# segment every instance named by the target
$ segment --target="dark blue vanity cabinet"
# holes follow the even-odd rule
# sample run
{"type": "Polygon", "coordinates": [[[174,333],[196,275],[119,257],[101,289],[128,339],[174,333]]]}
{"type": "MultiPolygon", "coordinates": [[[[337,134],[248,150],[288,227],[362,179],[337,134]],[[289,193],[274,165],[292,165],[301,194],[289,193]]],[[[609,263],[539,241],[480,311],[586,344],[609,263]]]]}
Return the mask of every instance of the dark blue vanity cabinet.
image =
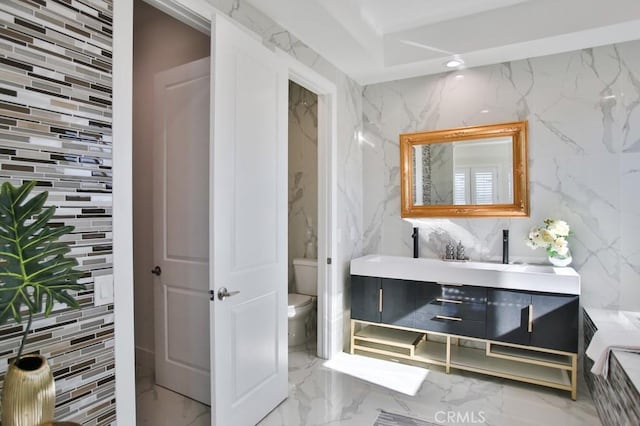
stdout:
{"type": "Polygon", "coordinates": [[[431,331],[470,337],[485,338],[486,299],[486,289],[481,287],[465,286],[457,286],[427,282],[418,284],[415,314],[415,328],[431,331]]]}
{"type": "Polygon", "coordinates": [[[351,280],[351,317],[362,321],[377,322],[393,325],[414,328],[414,315],[417,285],[422,284],[414,281],[358,276],[352,275],[351,280]]]}
{"type": "Polygon", "coordinates": [[[352,275],[351,317],[353,319],[458,335],[481,338],[485,338],[486,294],[487,290],[481,287],[445,285],[437,283],[352,275]]]}
{"type": "Polygon", "coordinates": [[[511,290],[489,289],[487,305],[487,339],[498,341],[576,353],[578,349],[578,326],[579,300],[577,295],[564,295],[511,290]]]}
{"type": "Polygon", "coordinates": [[[404,327],[415,328],[414,312],[415,308],[416,290],[421,283],[413,281],[383,278],[382,281],[381,313],[380,322],[404,327]]]}
{"type": "Polygon", "coordinates": [[[529,306],[531,302],[531,295],[527,293],[505,290],[490,289],[488,292],[487,315],[487,333],[486,337],[491,340],[525,345],[529,345],[529,333],[528,329],[529,313],[529,306]]]}
{"type": "Polygon", "coordinates": [[[375,322],[380,322],[380,313],[379,301],[382,278],[376,277],[369,277],[353,275],[351,277],[351,318],[364,321],[375,322]]]}
{"type": "Polygon", "coordinates": [[[577,353],[579,299],[577,295],[568,295],[499,289],[478,286],[458,285],[352,275],[351,319],[379,323],[466,337],[470,337],[566,352],[577,353]]]}
{"type": "Polygon", "coordinates": [[[452,263],[434,259],[418,259],[395,256],[369,255],[351,261],[351,290],[350,353],[389,358],[396,362],[422,363],[444,367],[448,374],[451,369],[467,371],[569,391],[573,400],[577,399],[578,333],[578,317],[580,286],[580,276],[570,268],[556,268],[543,265],[507,265],[482,262],[452,263]]]}

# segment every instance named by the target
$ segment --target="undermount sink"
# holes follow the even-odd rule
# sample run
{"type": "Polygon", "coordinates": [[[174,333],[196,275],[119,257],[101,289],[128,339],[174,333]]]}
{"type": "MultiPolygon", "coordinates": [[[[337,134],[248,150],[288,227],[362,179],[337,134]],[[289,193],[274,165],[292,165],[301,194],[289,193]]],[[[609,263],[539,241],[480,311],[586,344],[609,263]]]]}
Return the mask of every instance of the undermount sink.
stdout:
{"type": "Polygon", "coordinates": [[[516,272],[536,273],[545,274],[553,274],[562,273],[563,269],[550,265],[545,265],[523,264],[510,264],[505,266],[507,271],[516,272]]]}
{"type": "Polygon", "coordinates": [[[471,285],[545,292],[580,295],[580,277],[573,268],[547,265],[519,264],[507,264],[487,262],[453,262],[436,259],[375,255],[371,255],[351,260],[351,274],[355,275],[372,276],[410,280],[471,285]]]}
{"type": "MultiPolygon", "coordinates": [[[[489,270],[515,272],[537,273],[548,274],[554,274],[562,271],[556,271],[559,269],[551,265],[530,264],[524,263],[515,263],[505,264],[497,262],[488,262],[466,261],[464,262],[454,262],[458,268],[478,269],[489,270]]],[[[448,263],[450,261],[442,261],[448,263]]],[[[376,257],[381,258],[381,256],[376,257]]]]}

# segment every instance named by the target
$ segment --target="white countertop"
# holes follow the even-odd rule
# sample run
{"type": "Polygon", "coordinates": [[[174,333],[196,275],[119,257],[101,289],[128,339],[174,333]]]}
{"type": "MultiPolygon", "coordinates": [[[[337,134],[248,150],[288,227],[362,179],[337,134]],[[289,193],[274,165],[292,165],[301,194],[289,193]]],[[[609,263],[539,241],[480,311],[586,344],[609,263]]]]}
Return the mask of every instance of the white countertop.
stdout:
{"type": "Polygon", "coordinates": [[[416,258],[395,256],[369,255],[351,260],[351,274],[356,275],[423,281],[437,282],[443,284],[449,283],[499,288],[579,295],[580,291],[580,275],[570,267],[556,267],[549,265],[508,264],[485,262],[452,262],[429,258],[416,258]]]}
{"type": "MultiPolygon", "coordinates": [[[[583,307],[598,330],[613,327],[624,330],[629,330],[640,329],[640,312],[611,310],[596,308],[583,307]]],[[[640,354],[618,350],[613,350],[622,367],[635,387],[640,391],[640,354]]]]}

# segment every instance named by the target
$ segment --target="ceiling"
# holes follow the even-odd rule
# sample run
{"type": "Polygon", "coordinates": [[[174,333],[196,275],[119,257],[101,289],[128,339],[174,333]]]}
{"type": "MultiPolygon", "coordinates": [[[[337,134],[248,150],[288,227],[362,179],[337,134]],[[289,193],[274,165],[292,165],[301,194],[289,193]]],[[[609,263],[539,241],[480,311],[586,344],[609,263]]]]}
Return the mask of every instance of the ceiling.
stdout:
{"type": "Polygon", "coordinates": [[[464,63],[461,67],[471,67],[557,53],[632,40],[640,39],[640,1],[636,0],[329,0],[247,0],[362,85],[448,71],[445,64],[453,58],[463,59],[464,63]]]}

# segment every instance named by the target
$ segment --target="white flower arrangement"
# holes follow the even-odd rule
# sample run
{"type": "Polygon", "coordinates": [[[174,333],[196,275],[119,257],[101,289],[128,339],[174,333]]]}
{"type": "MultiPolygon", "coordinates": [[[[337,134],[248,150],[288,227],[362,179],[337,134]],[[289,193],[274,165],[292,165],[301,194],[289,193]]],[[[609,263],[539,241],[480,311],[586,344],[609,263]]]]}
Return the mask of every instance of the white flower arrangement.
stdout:
{"type": "Polygon", "coordinates": [[[546,218],[543,226],[535,227],[531,229],[528,237],[527,244],[530,248],[535,249],[540,247],[545,249],[549,257],[564,257],[569,254],[569,250],[567,238],[570,232],[570,228],[566,221],[546,218]]]}

